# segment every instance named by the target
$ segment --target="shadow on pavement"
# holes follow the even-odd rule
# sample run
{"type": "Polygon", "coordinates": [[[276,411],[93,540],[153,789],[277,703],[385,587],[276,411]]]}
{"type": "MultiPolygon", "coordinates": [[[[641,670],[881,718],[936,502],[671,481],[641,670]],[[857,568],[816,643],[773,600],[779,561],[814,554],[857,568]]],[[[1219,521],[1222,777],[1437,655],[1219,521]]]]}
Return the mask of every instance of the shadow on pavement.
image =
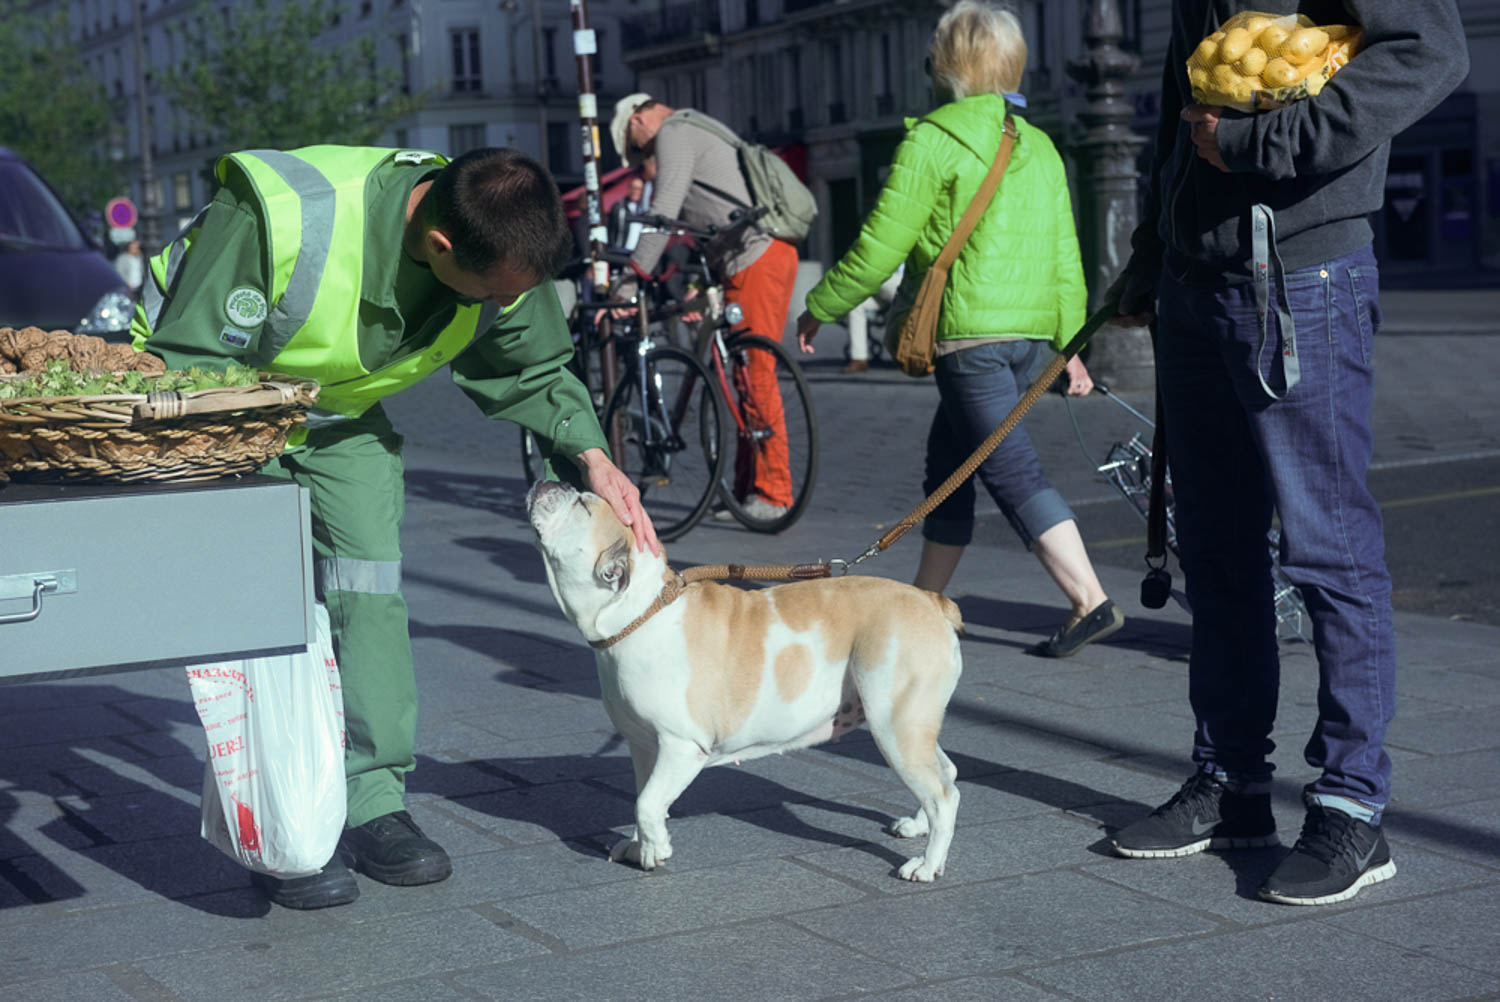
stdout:
{"type": "Polygon", "coordinates": [[[430,469],[409,469],[405,470],[405,483],[408,496],[524,519],[527,486],[521,478],[513,477],[460,474],[430,469]]]}
{"type": "Polygon", "coordinates": [[[200,725],[184,680],[182,700],[155,698],[109,685],[45,684],[5,686],[0,692],[5,737],[0,755],[0,881],[14,888],[16,896],[0,893],[0,908],[78,900],[97,893],[108,898],[110,888],[87,885],[89,868],[102,867],[150,892],[210,914],[239,918],[263,914],[268,906],[250,886],[248,872],[200,838],[203,752],[169,736],[172,724],[200,725]],[[72,851],[83,865],[74,874],[59,849],[72,851]],[[34,831],[53,844],[33,845],[27,838],[34,831]],[[27,815],[52,818],[31,825],[27,815]],[[222,894],[239,888],[243,894],[222,894]]]}
{"type": "MultiPolygon", "coordinates": [[[[1034,603],[1002,600],[967,594],[957,599],[966,626],[979,626],[1034,635],[1040,640],[1052,634],[1065,614],[1060,607],[1034,603]]],[[[1170,660],[1184,658],[1191,647],[1191,625],[1156,619],[1128,612],[1125,625],[1113,635],[1099,642],[1099,646],[1129,649],[1170,660]]],[[[997,638],[976,636],[971,633],[964,638],[969,641],[1015,646],[1013,642],[997,638]]]]}

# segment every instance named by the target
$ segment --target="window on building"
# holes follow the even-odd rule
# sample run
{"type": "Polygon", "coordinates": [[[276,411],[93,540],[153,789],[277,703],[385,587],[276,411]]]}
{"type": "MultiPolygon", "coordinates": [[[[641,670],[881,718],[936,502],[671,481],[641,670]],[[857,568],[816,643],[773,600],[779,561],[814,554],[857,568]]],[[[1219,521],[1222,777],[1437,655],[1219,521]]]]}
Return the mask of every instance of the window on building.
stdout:
{"type": "Polygon", "coordinates": [[[568,174],[573,172],[573,159],[574,141],[578,134],[573,124],[567,121],[553,121],[547,123],[547,146],[550,171],[554,174],[568,174]]]}
{"type": "Polygon", "coordinates": [[[193,208],[191,175],[188,171],[173,173],[172,181],[173,189],[173,207],[178,210],[193,208]]]}
{"type": "Polygon", "coordinates": [[[462,28],[450,31],[452,58],[452,91],[456,93],[471,92],[476,93],[482,90],[482,74],[480,56],[479,30],[475,28],[462,28]]]}
{"type": "Polygon", "coordinates": [[[454,157],[474,149],[480,148],[486,145],[486,126],[482,123],[452,125],[449,128],[449,154],[454,157]]]}
{"type": "Polygon", "coordinates": [[[410,40],[408,34],[401,34],[396,37],[396,43],[399,61],[400,84],[401,92],[408,95],[412,93],[411,74],[411,59],[410,40]]]}
{"type": "Polygon", "coordinates": [[[545,27],[543,31],[542,55],[544,79],[551,85],[555,87],[558,80],[556,54],[556,43],[557,29],[553,27],[545,27]]]}

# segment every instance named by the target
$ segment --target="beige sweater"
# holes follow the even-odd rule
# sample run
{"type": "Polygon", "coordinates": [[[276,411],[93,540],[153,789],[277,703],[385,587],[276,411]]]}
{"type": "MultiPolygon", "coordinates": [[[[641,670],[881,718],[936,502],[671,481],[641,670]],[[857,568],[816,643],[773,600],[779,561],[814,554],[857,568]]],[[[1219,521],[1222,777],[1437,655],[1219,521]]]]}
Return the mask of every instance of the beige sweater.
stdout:
{"type": "MultiPolygon", "coordinates": [[[[698,226],[727,224],[738,205],[692,182],[696,179],[729,194],[748,206],[751,198],[738,165],[736,148],[707,130],[686,122],[675,114],[663,122],[654,141],[658,172],[655,180],[650,211],[670,218],[678,218],[698,226]]],[[[710,245],[707,250],[711,262],[723,277],[744,270],[757,260],[774,238],[751,226],[730,246],[710,245]]],[[[643,233],[631,258],[636,267],[647,274],[656,266],[670,236],[665,233],[643,233]]]]}

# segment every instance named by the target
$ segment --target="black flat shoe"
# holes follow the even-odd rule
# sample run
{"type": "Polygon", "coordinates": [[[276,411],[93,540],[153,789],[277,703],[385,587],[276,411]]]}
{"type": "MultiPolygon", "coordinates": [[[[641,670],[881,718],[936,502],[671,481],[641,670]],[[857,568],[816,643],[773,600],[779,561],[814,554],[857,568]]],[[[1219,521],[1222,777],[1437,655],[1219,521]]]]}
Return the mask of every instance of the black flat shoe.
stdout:
{"type": "Polygon", "coordinates": [[[359,897],[359,889],[355,878],[337,852],[318,874],[285,879],[257,872],[252,873],[252,882],[272,903],[291,909],[310,910],[349,904],[359,897]]]}
{"type": "Polygon", "coordinates": [[[1112,600],[1107,599],[1070,628],[1061,626],[1052,637],[1030,647],[1027,652],[1039,656],[1058,658],[1067,657],[1087,644],[1105,638],[1124,626],[1125,618],[1112,600]]]}
{"type": "Polygon", "coordinates": [[[421,831],[408,812],[403,810],[379,817],[359,826],[345,829],[339,845],[339,853],[347,866],[383,883],[404,886],[428,884],[446,879],[452,872],[451,860],[445,851],[421,831]]]}

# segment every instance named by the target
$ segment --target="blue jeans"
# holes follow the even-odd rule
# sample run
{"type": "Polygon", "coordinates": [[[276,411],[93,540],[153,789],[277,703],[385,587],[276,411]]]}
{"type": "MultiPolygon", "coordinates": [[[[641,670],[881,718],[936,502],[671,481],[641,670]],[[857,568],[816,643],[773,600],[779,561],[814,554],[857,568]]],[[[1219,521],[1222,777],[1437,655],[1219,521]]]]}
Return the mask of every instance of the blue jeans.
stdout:
{"type": "MultiPolygon", "coordinates": [[[[941,399],[931,425],[927,445],[924,492],[930,495],[954,472],[1010,413],[1029,383],[1029,373],[1042,345],[1036,340],[1015,340],[985,344],[936,357],[935,376],[941,399]]],[[[1029,550],[1037,537],[1055,525],[1074,518],[1073,512],[1043,474],[1039,459],[1023,425],[1017,426],[975,472],[1029,550]]],[[[976,496],[973,477],[966,479],[923,523],[923,538],[936,542],[965,547],[972,539],[976,496]]]]}
{"type": "MultiPolygon", "coordinates": [[[[1395,708],[1394,636],[1381,514],[1365,483],[1372,450],[1373,342],[1380,320],[1376,261],[1368,246],[1352,255],[1285,275],[1302,378],[1281,400],[1271,400],[1256,377],[1258,325],[1252,284],[1191,285],[1168,263],[1159,289],[1157,363],[1181,561],[1194,620],[1189,695],[1196,719],[1194,762],[1257,785],[1267,781],[1280,675],[1267,535],[1274,509],[1281,518],[1280,566],[1301,592],[1310,616],[1319,671],[1318,722],[1303,754],[1322,774],[1306,790],[1311,799],[1375,821],[1388,801],[1391,764],[1382,744],[1395,708]]],[[[1278,393],[1283,385],[1279,350],[1270,350],[1264,377],[1278,393]]],[[[1274,309],[1267,318],[1270,346],[1282,347],[1274,309]]]]}

